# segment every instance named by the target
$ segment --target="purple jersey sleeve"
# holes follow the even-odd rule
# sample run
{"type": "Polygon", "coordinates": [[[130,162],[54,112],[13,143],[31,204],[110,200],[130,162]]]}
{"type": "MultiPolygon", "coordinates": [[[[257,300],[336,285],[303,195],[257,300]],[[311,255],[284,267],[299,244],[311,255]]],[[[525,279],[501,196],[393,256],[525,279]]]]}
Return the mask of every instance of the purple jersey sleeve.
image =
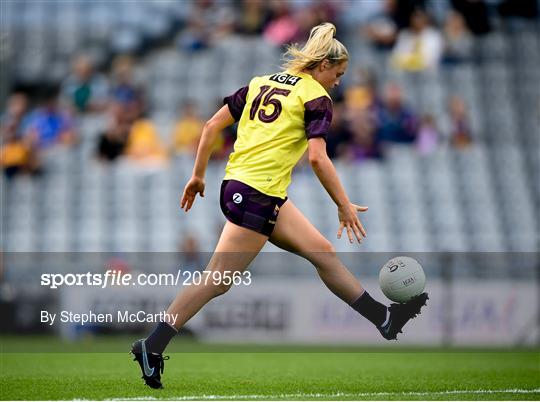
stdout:
{"type": "Polygon", "coordinates": [[[326,140],[333,114],[332,101],[326,96],[323,96],[304,103],[305,110],[304,115],[306,137],[309,139],[318,137],[322,137],[326,140]]]}
{"type": "Polygon", "coordinates": [[[246,86],[241,88],[231,95],[224,98],[223,103],[227,105],[232,116],[234,117],[235,121],[239,121],[246,103],[247,94],[250,87],[246,86]]]}

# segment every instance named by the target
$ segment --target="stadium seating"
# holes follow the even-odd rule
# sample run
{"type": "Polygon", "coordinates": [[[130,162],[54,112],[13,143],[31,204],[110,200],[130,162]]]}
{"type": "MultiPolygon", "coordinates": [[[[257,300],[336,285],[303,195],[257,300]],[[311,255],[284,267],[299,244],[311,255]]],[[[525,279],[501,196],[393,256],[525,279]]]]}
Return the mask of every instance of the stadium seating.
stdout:
{"type": "MultiPolygon", "coordinates": [[[[535,28],[531,27],[509,35],[496,32],[478,40],[480,62],[442,69],[437,75],[397,76],[413,105],[434,114],[444,129],[446,122],[445,107],[448,96],[457,92],[465,99],[470,108],[474,142],[470,149],[457,150],[444,146],[432,155],[420,157],[412,147],[394,146],[384,162],[370,161],[356,164],[337,163],[337,167],[353,200],[371,207],[362,218],[369,234],[360,251],[410,252],[418,251],[538,251],[539,240],[538,123],[537,118],[540,53],[535,28]]],[[[99,164],[93,157],[97,134],[105,123],[101,117],[87,116],[81,119],[79,126],[81,141],[73,151],[56,150],[46,156],[46,174],[39,178],[18,177],[8,181],[2,177],[2,250],[7,251],[176,251],[187,233],[197,237],[201,251],[212,251],[224,220],[218,206],[219,185],[223,174],[223,162],[215,162],[208,167],[207,198],[197,201],[191,213],[185,214],[179,210],[178,199],[194,161],[188,156],[177,156],[164,168],[152,171],[136,168],[125,160],[111,166],[99,164]]],[[[9,2],[1,5],[10,23],[7,27],[15,63],[11,71],[26,79],[47,76],[53,79],[66,68],[70,55],[79,48],[93,45],[102,49],[112,26],[118,26],[121,33],[107,51],[134,50],[146,37],[164,35],[172,21],[162,3],[147,2],[145,8],[134,7],[126,15],[105,3],[69,2],[51,12],[46,2],[32,2],[31,8],[24,2],[9,2]],[[147,26],[153,15],[159,20],[147,26]]],[[[260,39],[231,36],[210,49],[187,56],[171,48],[154,50],[138,67],[146,78],[153,117],[164,140],[169,140],[177,106],[182,100],[193,99],[200,105],[203,116],[210,114],[221,97],[246,84],[252,75],[276,71],[281,52],[260,39]]],[[[339,251],[351,251],[346,241],[335,241],[337,222],[333,204],[307,166],[295,170],[290,196],[339,251]]],[[[377,60],[380,55],[359,44],[362,54],[354,56],[353,61],[377,60]]],[[[393,77],[387,67],[380,67],[381,81],[393,77]]],[[[351,32],[344,42],[354,43],[351,32]]]]}
{"type": "Polygon", "coordinates": [[[36,1],[6,1],[1,4],[3,42],[7,47],[3,50],[12,62],[10,68],[16,72],[19,80],[30,82],[40,80],[57,80],[64,77],[72,56],[83,50],[90,51],[100,65],[110,53],[135,52],[140,50],[146,43],[167,36],[174,24],[182,21],[182,15],[172,10],[182,10],[181,1],[155,2],[143,2],[134,7],[126,7],[126,3],[115,1],[108,2],[76,1],[65,2],[54,0],[36,1]]]}

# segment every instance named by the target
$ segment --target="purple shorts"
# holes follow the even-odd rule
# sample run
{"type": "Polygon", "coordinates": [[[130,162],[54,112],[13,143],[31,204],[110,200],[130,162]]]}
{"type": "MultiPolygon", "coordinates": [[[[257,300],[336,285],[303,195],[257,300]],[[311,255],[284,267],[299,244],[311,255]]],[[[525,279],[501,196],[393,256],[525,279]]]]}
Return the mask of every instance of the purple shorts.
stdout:
{"type": "Polygon", "coordinates": [[[276,197],[266,195],[251,187],[241,182],[234,180],[224,180],[221,187],[220,200],[220,206],[226,218],[233,223],[245,228],[249,229],[267,236],[270,236],[275,226],[280,207],[286,202],[287,198],[283,199],[276,197]]]}

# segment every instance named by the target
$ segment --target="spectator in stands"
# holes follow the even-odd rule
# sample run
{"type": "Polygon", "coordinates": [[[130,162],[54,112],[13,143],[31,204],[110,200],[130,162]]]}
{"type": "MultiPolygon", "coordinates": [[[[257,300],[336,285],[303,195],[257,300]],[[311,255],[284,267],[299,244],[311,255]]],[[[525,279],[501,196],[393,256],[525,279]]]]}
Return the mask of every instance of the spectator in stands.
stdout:
{"type": "Polygon", "coordinates": [[[376,107],[380,104],[377,94],[377,86],[374,74],[370,71],[364,68],[360,68],[355,71],[352,85],[348,86],[345,90],[345,103],[347,110],[347,115],[354,115],[358,111],[370,110],[374,111],[376,107]]]}
{"type": "Polygon", "coordinates": [[[192,101],[188,101],[183,104],[180,113],[181,117],[175,125],[172,140],[172,149],[174,153],[188,153],[192,155],[195,154],[202,131],[205,122],[199,117],[195,105],[192,101]]]}
{"type": "Polygon", "coordinates": [[[128,159],[138,164],[153,167],[163,166],[167,159],[167,154],[166,149],[162,142],[153,122],[149,119],[142,116],[134,121],[130,129],[127,141],[125,154],[128,159]]]}
{"type": "Polygon", "coordinates": [[[355,73],[352,85],[346,88],[344,96],[345,102],[345,118],[349,135],[347,147],[345,154],[347,159],[358,161],[368,158],[378,158],[382,156],[377,138],[375,138],[376,118],[376,114],[381,103],[376,92],[376,81],[374,75],[368,70],[360,67],[355,73]]]}
{"type": "Polygon", "coordinates": [[[411,19],[414,13],[418,10],[425,10],[429,0],[391,0],[388,2],[394,4],[391,8],[391,15],[397,27],[400,31],[404,29],[409,28],[411,24],[411,19]]]}
{"type": "Polygon", "coordinates": [[[392,56],[391,60],[393,65],[400,70],[415,72],[436,69],[440,61],[443,49],[443,41],[440,32],[430,25],[429,17],[425,11],[421,9],[417,9],[411,16],[410,27],[400,32],[392,52],[392,56]]]}
{"type": "Polygon", "coordinates": [[[360,162],[369,159],[381,159],[383,155],[379,140],[375,134],[376,127],[375,122],[369,110],[366,110],[358,112],[349,123],[351,131],[351,141],[348,146],[347,151],[347,159],[354,162],[360,162]]]}
{"type": "Polygon", "coordinates": [[[127,116],[127,118],[133,120],[140,116],[145,108],[145,102],[144,91],[141,85],[136,82],[134,78],[133,69],[134,60],[131,56],[125,55],[121,55],[114,60],[112,68],[112,77],[111,100],[122,106],[124,112],[127,116]]]}
{"type": "Polygon", "coordinates": [[[395,43],[399,29],[399,28],[393,16],[397,6],[397,0],[386,0],[382,6],[383,7],[380,13],[375,14],[363,29],[363,33],[376,49],[381,50],[391,50],[395,43]]]}
{"type": "Polygon", "coordinates": [[[376,140],[381,141],[403,143],[411,143],[415,140],[418,128],[418,120],[413,110],[404,103],[402,90],[397,83],[390,82],[385,86],[382,103],[377,109],[375,113],[375,124],[376,140]]]}
{"type": "Polygon", "coordinates": [[[209,34],[206,32],[204,20],[192,17],[188,19],[188,26],[180,32],[176,40],[177,45],[180,50],[188,52],[192,52],[205,49],[209,46],[210,42],[209,34]]]}
{"type": "Polygon", "coordinates": [[[7,132],[2,138],[2,141],[0,149],[0,165],[6,177],[10,178],[19,173],[23,173],[28,172],[32,173],[38,171],[32,167],[37,167],[36,163],[32,163],[31,150],[29,146],[20,138],[15,136],[14,132],[7,132]]]}
{"type": "Polygon", "coordinates": [[[211,45],[214,41],[227,36],[233,32],[235,27],[234,12],[228,5],[223,2],[208,0],[197,0],[192,2],[186,27],[178,36],[176,40],[178,46],[181,50],[190,52],[204,49],[211,45]]]}
{"type": "Polygon", "coordinates": [[[0,165],[7,177],[11,177],[18,173],[29,171],[32,165],[30,147],[24,140],[23,135],[27,121],[27,113],[28,101],[26,96],[22,93],[14,93],[8,98],[6,111],[2,115],[0,121],[1,144],[0,153],[0,165]]]}
{"type": "Polygon", "coordinates": [[[296,24],[296,32],[289,42],[299,43],[306,40],[310,33],[311,28],[325,21],[320,19],[322,15],[326,15],[326,11],[323,7],[318,7],[317,4],[311,4],[297,9],[292,12],[292,15],[296,24]]]}
{"type": "Polygon", "coordinates": [[[469,147],[472,143],[472,137],[466,105],[462,98],[455,95],[450,98],[448,105],[450,120],[450,141],[451,145],[458,149],[464,149],[469,147]]]}
{"type": "Polygon", "coordinates": [[[2,139],[15,136],[15,137],[19,138],[23,136],[26,126],[28,123],[28,98],[24,93],[16,92],[9,96],[6,109],[0,118],[0,134],[2,139]]]}
{"type": "Polygon", "coordinates": [[[476,35],[481,35],[491,31],[491,26],[488,14],[488,9],[485,0],[451,0],[451,4],[454,9],[463,16],[468,27],[471,32],[476,35]]]}
{"type": "Polygon", "coordinates": [[[261,0],[242,0],[237,15],[236,31],[241,34],[248,35],[261,35],[264,29],[270,20],[270,12],[265,1],[261,0]]]}
{"type": "Polygon", "coordinates": [[[431,114],[427,114],[422,117],[422,120],[416,141],[416,147],[418,152],[422,155],[427,155],[432,153],[436,151],[438,147],[440,136],[436,124],[434,117],[431,114]]]}
{"type": "Polygon", "coordinates": [[[58,99],[58,89],[48,89],[46,92],[45,100],[42,106],[38,108],[29,116],[27,128],[25,134],[26,139],[32,147],[40,150],[57,145],[73,145],[76,139],[74,122],[68,112],[60,106],[58,99]]]}
{"type": "Polygon", "coordinates": [[[334,2],[323,1],[315,0],[317,1],[308,2],[304,4],[291,7],[291,14],[293,18],[296,31],[292,37],[286,42],[292,42],[296,43],[305,41],[309,36],[312,27],[317,25],[326,21],[331,22],[335,22],[338,9],[334,2]]]}
{"type": "Polygon", "coordinates": [[[300,28],[298,23],[290,9],[289,2],[278,0],[274,0],[270,2],[271,20],[265,30],[263,35],[266,41],[275,45],[280,46],[290,42],[298,36],[300,28]]]}
{"type": "Polygon", "coordinates": [[[454,64],[470,60],[473,50],[473,38],[467,27],[463,18],[459,13],[453,11],[449,11],[445,24],[444,31],[444,55],[443,62],[446,64],[454,64]]]}
{"type": "Polygon", "coordinates": [[[382,10],[371,19],[363,30],[363,32],[377,50],[391,50],[394,45],[398,35],[399,31],[409,27],[411,16],[416,8],[425,7],[425,0],[384,0],[384,2],[381,1],[382,6],[382,10]]]}
{"type": "MultiPolygon", "coordinates": [[[[337,19],[342,7],[336,2],[332,2],[320,0],[316,0],[310,4],[311,7],[314,11],[317,17],[317,20],[320,21],[336,22],[337,19]]],[[[304,38],[309,36],[309,32],[308,32],[304,38]]]]}
{"type": "Polygon", "coordinates": [[[30,116],[28,112],[28,99],[25,94],[18,92],[13,94],[8,98],[6,111],[2,115],[0,119],[1,148],[0,153],[0,164],[7,178],[19,173],[38,174],[41,172],[41,162],[37,151],[25,135],[30,122],[30,116]]]}
{"type": "Polygon", "coordinates": [[[115,160],[124,153],[131,126],[131,123],[123,109],[123,105],[117,102],[112,102],[109,107],[109,119],[108,126],[104,132],[100,134],[98,141],[97,152],[98,158],[103,161],[110,162],[115,160]]]}
{"type": "Polygon", "coordinates": [[[73,63],[71,75],[66,78],[62,84],[61,89],[61,97],[63,103],[78,112],[98,112],[103,111],[106,107],[108,96],[108,84],[105,78],[94,71],[94,67],[89,57],[85,55],[81,55],[76,58],[73,63]]]}

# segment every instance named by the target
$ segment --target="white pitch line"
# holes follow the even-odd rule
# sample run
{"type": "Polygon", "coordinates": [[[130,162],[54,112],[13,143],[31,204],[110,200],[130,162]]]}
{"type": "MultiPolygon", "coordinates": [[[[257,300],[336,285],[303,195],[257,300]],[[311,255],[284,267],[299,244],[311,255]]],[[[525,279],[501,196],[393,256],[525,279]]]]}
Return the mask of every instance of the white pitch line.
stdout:
{"type": "Polygon", "coordinates": [[[267,395],[256,394],[246,395],[199,395],[183,396],[167,398],[158,398],[149,396],[145,397],[127,398],[118,398],[110,399],[113,401],[140,401],[167,400],[179,400],[183,401],[188,400],[261,400],[310,398],[362,397],[360,398],[399,396],[403,397],[412,396],[447,395],[466,394],[473,394],[477,395],[486,394],[495,394],[499,393],[508,394],[527,394],[540,393],[540,388],[534,389],[518,389],[482,390],[455,390],[424,392],[375,392],[353,393],[344,393],[340,392],[334,393],[295,393],[267,395]]]}

